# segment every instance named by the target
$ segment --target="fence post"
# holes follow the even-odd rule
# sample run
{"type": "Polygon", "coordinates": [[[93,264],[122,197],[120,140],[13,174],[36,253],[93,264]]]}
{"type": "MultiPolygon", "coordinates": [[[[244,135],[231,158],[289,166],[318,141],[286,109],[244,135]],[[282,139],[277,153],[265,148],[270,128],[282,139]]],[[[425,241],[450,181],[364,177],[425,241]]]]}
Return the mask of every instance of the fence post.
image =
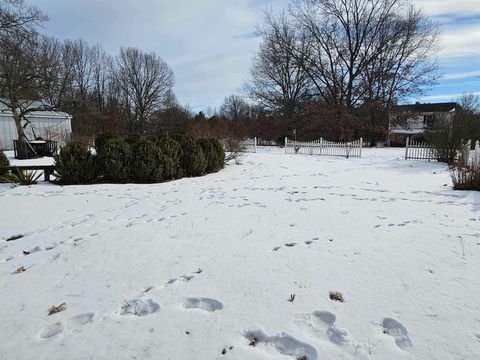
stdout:
{"type": "Polygon", "coordinates": [[[464,157],[467,165],[469,162],[470,158],[471,144],[471,140],[468,140],[466,146],[464,150],[464,157]]]}
{"type": "Polygon", "coordinates": [[[405,160],[408,160],[408,156],[409,142],[409,137],[407,137],[406,142],[406,149],[405,156],[405,160]]]}
{"type": "Polygon", "coordinates": [[[287,136],[286,138],[285,136],[285,154],[287,154],[288,140],[287,136]]]}
{"type": "Polygon", "coordinates": [[[319,155],[322,155],[323,142],[323,138],[320,138],[320,142],[319,155]]]}
{"type": "Polygon", "coordinates": [[[480,141],[477,140],[475,144],[474,159],[474,163],[473,165],[475,168],[480,166],[480,141]]]}
{"type": "Polygon", "coordinates": [[[363,140],[362,136],[360,139],[360,147],[359,158],[363,157],[362,156],[363,140]]]}
{"type": "Polygon", "coordinates": [[[254,141],[255,153],[257,153],[257,137],[254,137],[254,141]]]}

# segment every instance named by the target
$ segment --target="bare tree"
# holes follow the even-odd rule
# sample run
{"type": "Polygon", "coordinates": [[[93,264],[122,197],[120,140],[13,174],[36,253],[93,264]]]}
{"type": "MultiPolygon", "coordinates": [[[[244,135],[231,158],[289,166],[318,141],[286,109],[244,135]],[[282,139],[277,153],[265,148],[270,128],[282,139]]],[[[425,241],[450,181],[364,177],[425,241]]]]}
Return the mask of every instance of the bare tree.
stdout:
{"type": "Polygon", "coordinates": [[[33,33],[35,33],[38,26],[48,19],[37,7],[26,5],[24,0],[0,0],[0,35],[2,36],[10,34],[14,34],[18,37],[28,37],[33,33]]]}
{"type": "Polygon", "coordinates": [[[55,65],[47,63],[55,57],[49,53],[55,47],[41,47],[42,39],[35,35],[25,39],[21,34],[11,34],[0,38],[0,102],[11,112],[16,125],[17,130],[18,140],[25,141],[25,134],[24,130],[29,124],[27,115],[32,112],[53,109],[53,105],[40,100],[44,98],[46,94],[50,93],[50,86],[57,82],[52,79],[57,75],[55,71],[55,65]]]}
{"type": "Polygon", "coordinates": [[[129,124],[130,131],[137,132],[142,131],[146,124],[161,107],[167,95],[169,96],[174,83],[174,76],[172,71],[166,63],[154,53],[144,53],[140,50],[135,48],[122,48],[116,59],[115,80],[119,93],[121,104],[127,116],[129,124]]]}
{"type": "Polygon", "coordinates": [[[49,60],[39,45],[41,41],[36,30],[41,23],[47,19],[36,7],[27,6],[23,0],[5,0],[0,2],[0,102],[12,113],[16,126],[19,140],[23,141],[25,138],[24,129],[28,124],[27,114],[44,108],[45,104],[33,101],[39,99],[39,93],[49,84],[45,81],[45,66],[42,70],[41,63],[49,60]]]}
{"type": "Polygon", "coordinates": [[[99,112],[102,112],[105,108],[107,100],[107,96],[112,78],[110,70],[112,61],[113,61],[110,55],[109,56],[99,44],[91,48],[91,52],[90,59],[92,68],[91,73],[93,84],[92,86],[93,96],[95,100],[96,107],[99,112]]]}
{"type": "Polygon", "coordinates": [[[220,109],[220,116],[224,117],[226,120],[235,122],[248,120],[250,113],[250,107],[248,103],[241,97],[237,95],[230,95],[224,99],[224,101],[220,109]]]}
{"type": "Polygon", "coordinates": [[[434,59],[439,38],[439,28],[413,7],[411,0],[297,0],[291,14],[310,42],[310,52],[306,54],[302,49],[295,49],[296,57],[304,61],[304,67],[315,87],[317,94],[324,103],[333,107],[343,108],[349,111],[361,105],[366,101],[379,101],[384,105],[392,103],[408,95],[417,94],[435,80],[437,68],[434,59]]]}
{"type": "Polygon", "coordinates": [[[38,96],[42,96],[42,100],[52,108],[62,108],[71,88],[71,84],[73,80],[73,63],[70,56],[70,49],[67,43],[63,43],[54,38],[46,37],[40,37],[38,43],[38,48],[39,58],[34,61],[38,65],[39,77],[42,84],[42,88],[37,90],[38,96]]]}
{"type": "Polygon", "coordinates": [[[250,80],[246,87],[249,96],[259,105],[283,117],[285,129],[293,124],[295,116],[306,112],[307,104],[311,97],[312,84],[310,78],[303,65],[304,61],[300,55],[304,56],[308,55],[309,44],[299,31],[295,27],[291,20],[283,12],[278,16],[266,12],[264,25],[258,28],[263,40],[257,53],[253,59],[250,80]]]}

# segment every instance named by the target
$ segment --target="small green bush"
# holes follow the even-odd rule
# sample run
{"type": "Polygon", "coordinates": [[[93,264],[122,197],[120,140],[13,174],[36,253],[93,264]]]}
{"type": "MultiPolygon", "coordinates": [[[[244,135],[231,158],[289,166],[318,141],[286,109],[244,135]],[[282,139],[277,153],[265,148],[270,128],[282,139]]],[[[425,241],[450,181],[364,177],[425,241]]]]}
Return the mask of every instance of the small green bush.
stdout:
{"type": "Polygon", "coordinates": [[[63,184],[90,184],[96,182],[96,165],[95,156],[84,146],[78,142],[71,142],[62,148],[59,154],[55,156],[55,164],[57,175],[57,180],[63,184]]]}
{"type": "Polygon", "coordinates": [[[196,140],[189,136],[178,136],[174,138],[179,142],[181,147],[180,166],[182,173],[186,176],[199,176],[204,174],[207,166],[207,161],[200,145],[196,140]]]}
{"type": "Polygon", "coordinates": [[[117,136],[112,134],[104,133],[102,134],[100,134],[95,137],[95,148],[97,152],[101,150],[103,146],[109,142],[109,141],[117,138],[117,136]]]}
{"type": "Polygon", "coordinates": [[[201,147],[206,159],[207,163],[206,172],[209,173],[217,171],[223,167],[224,159],[225,155],[224,154],[223,146],[215,139],[202,139],[198,141],[201,147]]]}
{"type": "Polygon", "coordinates": [[[223,168],[225,164],[225,150],[223,144],[217,139],[210,139],[211,142],[213,147],[217,164],[215,171],[217,171],[223,168]]]}
{"type": "Polygon", "coordinates": [[[17,171],[12,172],[12,175],[10,179],[11,182],[17,184],[21,186],[27,186],[34,185],[38,183],[38,179],[42,176],[42,172],[23,170],[25,171],[18,171],[18,168],[17,171]]]}
{"type": "MultiPolygon", "coordinates": [[[[4,153],[4,152],[0,150],[0,168],[2,167],[6,167],[10,166],[8,159],[4,153]]],[[[0,171],[0,175],[4,175],[5,173],[5,171],[0,171]]]]}
{"type": "Polygon", "coordinates": [[[175,179],[178,174],[180,163],[180,159],[181,151],[180,144],[172,138],[168,136],[160,136],[156,141],[159,147],[162,154],[163,162],[163,179],[168,180],[175,179]]]}
{"type": "Polygon", "coordinates": [[[160,146],[155,142],[144,137],[140,137],[134,141],[132,141],[130,145],[132,154],[130,166],[131,172],[131,177],[134,182],[145,183],[154,183],[163,181],[164,165],[165,159],[160,149],[160,146]]]}
{"type": "Polygon", "coordinates": [[[101,180],[105,182],[120,183],[128,182],[131,176],[131,172],[130,168],[132,153],[129,145],[125,140],[119,139],[110,139],[97,150],[97,164],[98,172],[101,176],[101,180]]]}

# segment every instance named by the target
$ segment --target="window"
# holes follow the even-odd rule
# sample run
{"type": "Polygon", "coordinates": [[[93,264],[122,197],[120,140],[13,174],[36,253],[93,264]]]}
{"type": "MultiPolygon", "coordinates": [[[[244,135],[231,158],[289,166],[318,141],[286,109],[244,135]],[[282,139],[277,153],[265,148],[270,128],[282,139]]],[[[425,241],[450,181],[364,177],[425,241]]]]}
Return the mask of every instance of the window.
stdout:
{"type": "Polygon", "coordinates": [[[430,115],[424,115],[423,118],[423,123],[424,127],[427,127],[432,125],[433,124],[434,116],[433,114],[428,114],[430,115]]]}

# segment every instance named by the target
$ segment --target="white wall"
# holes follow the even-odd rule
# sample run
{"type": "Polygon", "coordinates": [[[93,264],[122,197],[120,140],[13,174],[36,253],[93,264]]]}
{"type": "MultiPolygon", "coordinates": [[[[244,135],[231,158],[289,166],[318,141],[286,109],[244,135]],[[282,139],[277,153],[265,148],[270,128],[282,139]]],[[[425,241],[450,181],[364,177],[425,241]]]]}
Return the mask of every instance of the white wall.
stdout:
{"type": "MultiPolygon", "coordinates": [[[[30,117],[29,120],[31,123],[25,130],[26,135],[28,138],[33,140],[35,136],[58,141],[60,146],[64,146],[67,136],[71,135],[71,122],[70,118],[57,117],[59,118],[51,117],[39,117],[30,117]]],[[[17,138],[17,133],[15,123],[12,117],[8,116],[0,116],[0,150],[13,150],[13,140],[17,138]]]]}

